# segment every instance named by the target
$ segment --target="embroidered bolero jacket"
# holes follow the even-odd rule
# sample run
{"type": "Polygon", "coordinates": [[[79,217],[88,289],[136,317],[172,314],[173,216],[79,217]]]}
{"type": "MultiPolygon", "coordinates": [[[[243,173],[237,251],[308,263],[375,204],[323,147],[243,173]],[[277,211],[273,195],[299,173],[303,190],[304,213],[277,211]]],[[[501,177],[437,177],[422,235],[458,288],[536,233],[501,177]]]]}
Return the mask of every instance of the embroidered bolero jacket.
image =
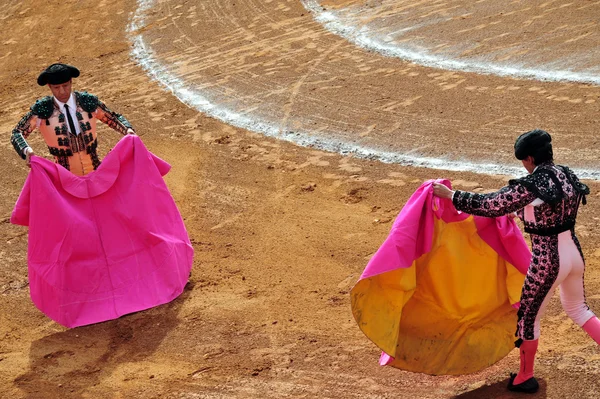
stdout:
{"type": "Polygon", "coordinates": [[[26,140],[33,130],[38,128],[48,147],[50,154],[54,156],[56,162],[77,175],[84,175],[98,168],[100,161],[97,152],[96,120],[99,120],[125,136],[127,129],[132,127],[125,117],[112,111],[94,95],[84,92],[74,92],[76,105],[76,119],[75,123],[79,124],[80,134],[75,134],[69,131],[67,119],[51,96],[37,100],[28,113],[24,115],[12,132],[11,143],[19,155],[25,160],[25,149],[29,146],[26,140]]]}
{"type": "Polygon", "coordinates": [[[519,179],[510,180],[508,185],[496,192],[487,194],[472,193],[456,190],[452,199],[456,209],[470,214],[491,217],[495,217],[515,212],[519,218],[523,220],[525,231],[534,235],[549,236],[556,235],[564,231],[573,230],[580,202],[586,203],[585,197],[589,192],[589,187],[580,182],[576,175],[566,166],[554,165],[551,161],[537,166],[533,173],[519,179]]]}

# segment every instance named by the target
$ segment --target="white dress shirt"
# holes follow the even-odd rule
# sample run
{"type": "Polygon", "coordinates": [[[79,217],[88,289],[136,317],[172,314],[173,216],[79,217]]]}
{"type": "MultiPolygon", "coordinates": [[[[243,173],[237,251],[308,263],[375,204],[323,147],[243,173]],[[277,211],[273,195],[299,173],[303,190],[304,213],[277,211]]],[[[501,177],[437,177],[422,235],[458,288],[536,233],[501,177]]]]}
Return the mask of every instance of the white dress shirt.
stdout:
{"type": "MultiPolygon", "coordinates": [[[[76,106],[75,97],[72,92],[70,96],[66,103],[69,109],[70,114],[73,120],[76,132],[71,132],[76,135],[80,135],[80,129],[79,122],[76,116],[76,106]]],[[[65,124],[70,132],[71,131],[67,118],[65,108],[65,103],[60,102],[55,96],[54,99],[60,110],[65,116],[65,124]]]]}

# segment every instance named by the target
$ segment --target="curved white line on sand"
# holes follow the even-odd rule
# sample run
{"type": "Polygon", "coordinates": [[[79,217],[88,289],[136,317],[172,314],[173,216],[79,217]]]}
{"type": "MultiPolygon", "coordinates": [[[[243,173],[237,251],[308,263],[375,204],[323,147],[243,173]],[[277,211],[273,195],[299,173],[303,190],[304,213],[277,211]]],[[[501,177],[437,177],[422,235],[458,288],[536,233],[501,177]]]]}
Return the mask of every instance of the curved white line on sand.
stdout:
{"type": "Polygon", "coordinates": [[[473,60],[456,60],[429,53],[425,50],[417,51],[387,43],[364,26],[359,28],[353,25],[348,24],[333,11],[324,10],[317,0],[300,0],[304,7],[313,14],[315,20],[322,24],[329,31],[344,38],[360,47],[391,57],[400,58],[421,65],[441,69],[495,75],[505,77],[520,78],[545,81],[590,83],[596,85],[600,85],[600,76],[587,73],[581,73],[568,70],[548,70],[507,66],[473,60]]]}
{"type": "MultiPolygon", "coordinates": [[[[306,147],[389,163],[395,163],[403,165],[453,171],[462,171],[483,174],[492,174],[518,176],[523,174],[523,168],[491,163],[478,163],[398,153],[385,151],[377,148],[358,145],[341,141],[332,134],[332,139],[326,138],[327,134],[305,131],[294,131],[286,130],[276,122],[261,120],[242,114],[214,103],[203,94],[187,84],[169,70],[167,66],[163,64],[158,60],[153,51],[145,42],[139,30],[145,26],[145,17],[147,12],[154,4],[156,0],[138,0],[138,7],[128,28],[133,45],[131,52],[132,56],[148,74],[176,96],[183,103],[197,110],[231,125],[306,147]]],[[[585,170],[577,169],[578,175],[582,178],[587,179],[600,180],[600,170],[590,169],[585,170]]]]}

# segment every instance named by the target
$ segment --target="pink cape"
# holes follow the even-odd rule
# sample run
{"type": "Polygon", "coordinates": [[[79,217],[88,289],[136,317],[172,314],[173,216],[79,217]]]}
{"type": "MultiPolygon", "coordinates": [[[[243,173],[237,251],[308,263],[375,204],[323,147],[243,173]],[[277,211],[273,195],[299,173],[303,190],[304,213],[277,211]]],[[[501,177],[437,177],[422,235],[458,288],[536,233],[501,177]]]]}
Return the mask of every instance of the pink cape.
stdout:
{"type": "Polygon", "coordinates": [[[31,169],[11,216],[11,223],[29,227],[28,250],[28,267],[31,298],[35,305],[50,318],[67,327],[75,327],[114,319],[126,314],[146,309],[169,302],[182,293],[192,266],[193,250],[180,214],[162,177],[170,170],[170,165],[148,151],[138,136],[125,136],[106,157],[98,170],[82,177],[74,175],[61,166],[39,157],[32,157],[31,169]]]}
{"type": "MultiPolygon", "coordinates": [[[[521,284],[529,266],[531,254],[516,223],[510,217],[491,218],[479,217],[457,212],[450,200],[442,200],[433,196],[431,179],[419,187],[406,204],[395,221],[388,237],[371,259],[351,293],[353,314],[362,331],[384,351],[380,360],[381,365],[391,365],[409,370],[434,374],[461,374],[475,371],[506,355],[512,346],[512,330],[516,322],[516,311],[511,310],[510,303],[518,303],[521,284]],[[435,238],[435,251],[440,251],[440,240],[435,237],[436,223],[449,224],[464,222],[471,216],[477,236],[495,252],[495,256],[508,263],[507,267],[498,265],[505,271],[496,272],[495,261],[491,259],[490,279],[509,274],[508,283],[500,281],[497,287],[509,291],[490,296],[498,302],[489,302],[477,309],[475,314],[449,313],[447,319],[484,320],[477,327],[469,326],[464,328],[478,331],[472,334],[481,334],[481,330],[502,329],[501,337],[503,349],[499,350],[491,343],[477,359],[482,363],[463,364],[460,354],[453,353],[459,345],[455,340],[465,340],[470,332],[461,331],[453,338],[451,332],[437,332],[431,329],[432,336],[444,336],[447,342],[431,346],[436,353],[425,354],[426,348],[409,348],[404,352],[407,342],[420,342],[418,338],[406,336],[401,330],[409,331],[415,327],[402,320],[426,320],[428,315],[404,315],[406,308],[410,311],[415,308],[410,302],[419,292],[419,276],[425,273],[419,271],[429,267],[444,268],[443,264],[428,264],[435,238]],[[502,308],[502,316],[506,321],[502,327],[486,325],[485,318],[502,308]],[[400,270],[417,267],[416,280],[408,274],[401,274],[400,270]],[[403,357],[400,363],[384,352],[403,357]],[[411,354],[420,352],[423,356],[418,360],[411,354]],[[447,360],[454,355],[454,363],[447,360]],[[433,365],[435,359],[440,364],[433,365]],[[512,312],[515,320],[511,322],[512,312]]],[[[446,248],[449,266],[465,273],[479,266],[468,261],[469,255],[446,248]]],[[[454,291],[456,296],[450,302],[460,302],[462,294],[477,298],[476,286],[467,293],[461,288],[454,291]]],[[[446,304],[438,302],[433,309],[443,309],[446,304]]],[[[449,180],[439,180],[446,186],[450,187],[449,180]]],[[[429,299],[439,297],[435,292],[431,292],[429,299]]],[[[449,278],[447,284],[453,284],[453,279],[449,278]]],[[[463,241],[471,241],[468,236],[463,241]]]]}
{"type": "MultiPolygon", "coordinates": [[[[429,180],[422,184],[409,199],[394,222],[390,234],[379,249],[370,260],[361,276],[360,280],[397,269],[410,267],[415,260],[431,250],[434,227],[434,215],[448,223],[466,220],[470,215],[456,211],[450,200],[444,200],[434,197],[432,189],[434,180],[429,180]]],[[[523,274],[527,272],[531,258],[531,253],[516,223],[509,217],[492,218],[473,216],[480,237],[497,252],[500,256],[513,265],[523,274]]],[[[451,188],[450,182],[446,180],[437,180],[442,183],[451,188]]]]}

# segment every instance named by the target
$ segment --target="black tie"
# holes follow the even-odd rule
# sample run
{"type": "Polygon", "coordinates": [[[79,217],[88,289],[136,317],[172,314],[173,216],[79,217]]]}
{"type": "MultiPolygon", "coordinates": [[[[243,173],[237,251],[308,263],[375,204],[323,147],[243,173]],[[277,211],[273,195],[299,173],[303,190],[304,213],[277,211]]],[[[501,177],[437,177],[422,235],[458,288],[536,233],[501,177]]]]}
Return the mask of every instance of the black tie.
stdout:
{"type": "Polygon", "coordinates": [[[66,115],[70,130],[73,135],[75,135],[77,134],[74,123],[67,104],[64,104],[65,110],[66,115]]]}

